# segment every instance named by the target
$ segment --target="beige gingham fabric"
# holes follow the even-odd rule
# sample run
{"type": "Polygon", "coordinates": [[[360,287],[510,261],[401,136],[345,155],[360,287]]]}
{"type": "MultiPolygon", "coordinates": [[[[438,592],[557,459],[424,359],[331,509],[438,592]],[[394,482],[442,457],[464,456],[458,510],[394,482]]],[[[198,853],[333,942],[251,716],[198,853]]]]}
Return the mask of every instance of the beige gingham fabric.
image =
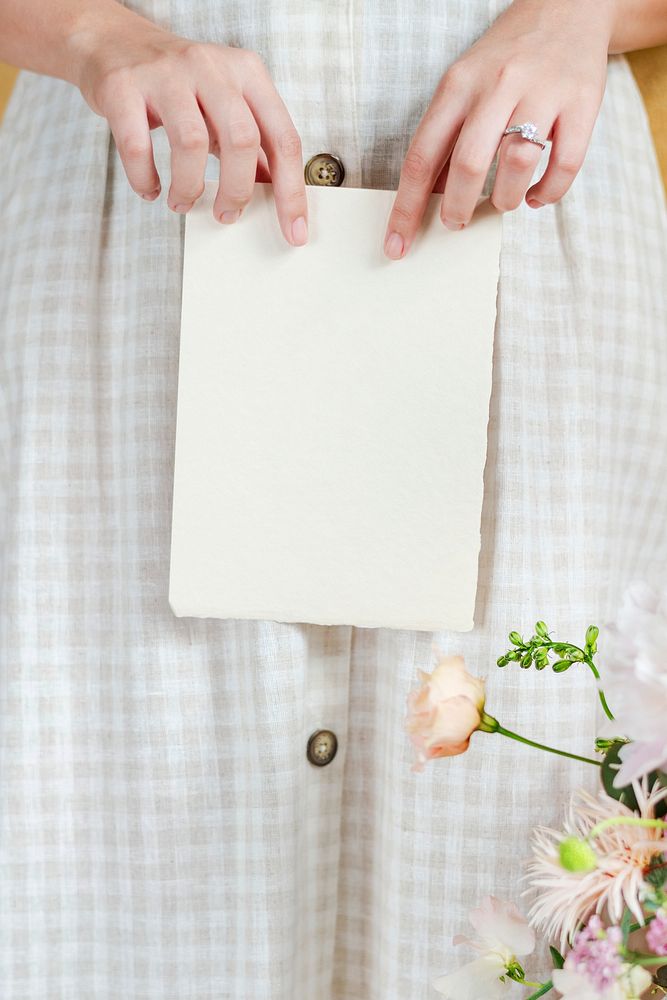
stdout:
{"type": "MultiPolygon", "coordinates": [[[[488,709],[511,728],[587,753],[597,722],[592,679],[574,668],[564,676],[494,666],[510,627],[528,630],[540,615],[563,637],[579,637],[589,622],[608,619],[628,578],[664,575],[667,558],[667,230],[661,185],[642,104],[624,59],[613,58],[605,101],[585,167],[561,205],[534,212],[524,207],[505,217],[476,623],[469,634],[174,618],[167,603],[183,223],[164,203],[145,204],[129,189],[107,126],[67,83],[22,74],[0,134],[0,996],[4,1000],[422,1000],[437,996],[430,981],[467,955],[450,942],[484,892],[515,899],[532,823],[557,820],[570,787],[592,778],[584,766],[569,766],[490,735],[477,734],[468,755],[412,773],[413,751],[403,731],[406,693],[432,661],[432,645],[465,655],[471,669],[488,679],[488,709]],[[340,746],[333,763],[317,769],[306,758],[307,737],[320,726],[334,729],[340,746]]],[[[138,9],[186,35],[260,50],[302,134],[305,157],[326,149],[342,157],[350,186],[395,187],[408,141],[445,67],[483,31],[501,7],[485,0],[224,0],[145,2],[138,9]]],[[[162,180],[168,180],[168,150],[161,129],[154,134],[162,180]]]]}

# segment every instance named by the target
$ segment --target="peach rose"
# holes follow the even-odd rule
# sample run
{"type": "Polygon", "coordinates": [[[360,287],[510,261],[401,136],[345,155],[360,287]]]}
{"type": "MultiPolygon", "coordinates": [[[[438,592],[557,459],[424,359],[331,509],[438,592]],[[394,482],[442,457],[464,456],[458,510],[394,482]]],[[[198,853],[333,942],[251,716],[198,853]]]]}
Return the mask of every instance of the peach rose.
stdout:
{"type": "Polygon", "coordinates": [[[431,758],[459,755],[467,750],[472,733],[480,727],[484,711],[485,699],[484,681],[468,673],[462,656],[447,656],[440,661],[431,674],[418,670],[422,683],[419,689],[409,692],[407,699],[409,708],[405,727],[412,742],[419,752],[412,771],[422,772],[424,763],[431,758]]]}

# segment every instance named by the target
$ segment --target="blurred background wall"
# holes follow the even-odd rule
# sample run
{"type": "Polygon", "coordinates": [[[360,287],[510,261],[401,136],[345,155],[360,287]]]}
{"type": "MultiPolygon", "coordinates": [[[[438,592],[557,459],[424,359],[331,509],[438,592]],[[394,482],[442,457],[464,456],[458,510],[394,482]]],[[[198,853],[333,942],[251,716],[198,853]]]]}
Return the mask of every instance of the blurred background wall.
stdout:
{"type": "MultiPolygon", "coordinates": [[[[667,45],[630,54],[629,59],[645,101],[653,133],[664,182],[667,190],[667,45]]],[[[0,63],[0,120],[15,79],[16,70],[0,63]]]]}

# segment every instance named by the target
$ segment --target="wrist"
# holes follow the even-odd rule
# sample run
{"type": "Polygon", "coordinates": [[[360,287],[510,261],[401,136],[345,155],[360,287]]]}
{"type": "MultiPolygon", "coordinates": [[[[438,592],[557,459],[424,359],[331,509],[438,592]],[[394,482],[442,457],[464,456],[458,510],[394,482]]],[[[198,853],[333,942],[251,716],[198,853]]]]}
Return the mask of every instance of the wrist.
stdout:
{"type": "Polygon", "coordinates": [[[65,78],[83,91],[90,80],[95,79],[106,66],[113,66],[119,54],[126,52],[129,41],[135,47],[144,35],[164,34],[163,29],[127,8],[115,0],[103,0],[95,4],[84,4],[73,16],[65,35],[65,78]]]}

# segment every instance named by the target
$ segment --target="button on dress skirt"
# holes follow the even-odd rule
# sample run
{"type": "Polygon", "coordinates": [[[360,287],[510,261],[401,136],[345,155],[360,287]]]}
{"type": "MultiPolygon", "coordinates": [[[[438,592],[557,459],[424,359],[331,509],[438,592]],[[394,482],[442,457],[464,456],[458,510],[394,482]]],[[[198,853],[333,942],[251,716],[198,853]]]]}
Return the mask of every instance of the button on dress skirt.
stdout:
{"type": "MultiPolygon", "coordinates": [[[[504,217],[476,626],[465,634],[174,617],[167,602],[184,220],[167,209],[165,193],[151,205],[131,192],[107,125],[68,83],[22,73],[0,135],[0,996],[9,1000],[429,1000],[433,979],[460,961],[451,936],[466,929],[466,914],[486,892],[516,900],[532,824],[558,822],[571,789],[592,779],[583,765],[566,765],[491,735],[477,734],[467,755],[412,772],[413,750],[403,728],[407,692],[433,661],[433,647],[464,655],[470,670],[487,679],[489,710],[510,728],[587,753],[599,722],[596,690],[584,671],[561,675],[494,666],[510,629],[529,630],[538,617],[566,639],[610,618],[627,581],[660,578],[667,562],[667,249],[664,198],[643,106],[625,60],[610,59],[608,87],[585,166],[561,204],[534,212],[524,206],[504,217]]],[[[341,160],[347,186],[395,188],[409,141],[444,69],[479,36],[504,4],[484,0],[335,0],[327,4],[289,0],[137,0],[135,9],[186,36],[259,50],[302,136],[305,161],[324,150],[341,160]]],[[[159,171],[167,188],[169,151],[161,128],[153,133],[159,171]]]]}

